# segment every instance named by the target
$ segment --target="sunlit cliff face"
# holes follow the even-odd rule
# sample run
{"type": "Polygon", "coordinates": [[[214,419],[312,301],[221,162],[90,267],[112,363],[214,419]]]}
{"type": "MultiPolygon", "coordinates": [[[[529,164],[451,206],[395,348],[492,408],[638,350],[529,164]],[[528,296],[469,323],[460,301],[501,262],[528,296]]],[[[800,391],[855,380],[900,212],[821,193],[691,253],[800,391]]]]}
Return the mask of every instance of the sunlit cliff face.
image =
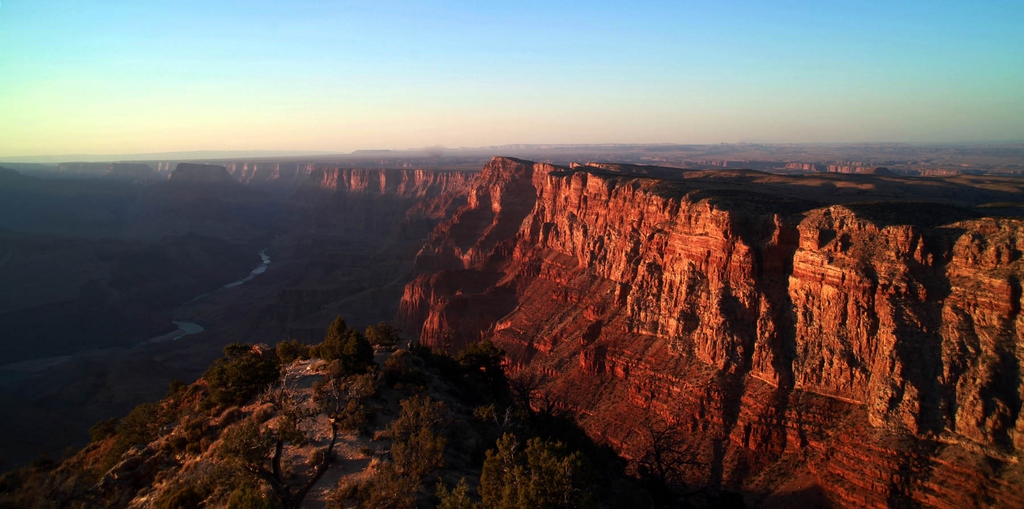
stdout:
{"type": "MultiPolygon", "coordinates": [[[[809,479],[845,505],[882,504],[892,496],[953,508],[966,497],[990,496],[1012,506],[1022,494],[995,478],[1020,474],[1012,460],[1024,446],[1020,360],[1013,354],[1024,335],[1021,282],[1024,277],[1024,223],[1017,219],[972,218],[975,214],[943,206],[891,203],[836,205],[796,201],[769,190],[749,186],[750,172],[665,180],[637,178],[594,166],[568,169],[510,159],[495,159],[484,169],[465,207],[437,228],[416,262],[426,273],[407,286],[401,310],[408,329],[420,331],[422,341],[454,350],[475,339],[490,338],[509,353],[512,372],[537,379],[547,398],[578,417],[588,431],[630,455],[641,424],[656,417],[686,429],[713,473],[729,484],[753,486],[759,473],[796,455],[804,458],[799,467],[787,467],[786,479],[809,479]],[[987,458],[1008,468],[1002,475],[979,466],[987,458]],[[901,474],[905,464],[928,464],[926,473],[901,474]]],[[[828,202],[843,194],[804,192],[804,196],[828,202]]]]}

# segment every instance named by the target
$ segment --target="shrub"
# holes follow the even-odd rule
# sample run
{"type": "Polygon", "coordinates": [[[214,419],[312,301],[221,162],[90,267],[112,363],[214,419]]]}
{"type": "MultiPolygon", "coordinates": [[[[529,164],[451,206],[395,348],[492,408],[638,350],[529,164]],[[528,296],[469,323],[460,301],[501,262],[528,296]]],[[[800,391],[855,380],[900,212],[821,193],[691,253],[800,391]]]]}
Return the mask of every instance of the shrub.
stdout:
{"type": "Polygon", "coordinates": [[[374,365],[373,354],[373,348],[364,336],[354,329],[349,329],[344,319],[339,316],[331,324],[323,341],[318,348],[320,357],[328,362],[336,360],[340,363],[342,373],[347,374],[353,374],[365,372],[369,367],[374,365]]]}
{"type": "Polygon", "coordinates": [[[382,371],[383,378],[386,384],[394,386],[398,383],[424,385],[427,379],[423,372],[424,364],[422,359],[406,351],[399,351],[389,356],[385,361],[382,371]]]}
{"type": "Polygon", "coordinates": [[[180,380],[174,378],[169,384],[169,389],[168,396],[175,396],[183,392],[188,389],[188,385],[180,380]]]}
{"type": "Polygon", "coordinates": [[[401,411],[399,417],[389,425],[387,433],[393,440],[401,440],[417,433],[422,430],[439,431],[448,410],[443,402],[435,401],[424,395],[418,395],[400,401],[401,411]]]}
{"type": "Polygon", "coordinates": [[[97,442],[114,435],[116,431],[118,423],[118,419],[114,418],[102,420],[90,427],[89,432],[92,441],[97,442]]]}
{"type": "Polygon", "coordinates": [[[417,432],[401,440],[394,442],[391,449],[391,456],[397,472],[402,475],[418,480],[422,479],[432,471],[443,466],[443,457],[445,446],[445,439],[429,429],[422,429],[417,432]]]}
{"type": "Polygon", "coordinates": [[[228,509],[277,509],[281,507],[279,503],[271,497],[268,497],[259,490],[249,485],[244,485],[235,489],[231,494],[228,501],[228,509]]]}
{"type": "Polygon", "coordinates": [[[509,400],[509,384],[501,366],[505,352],[488,340],[484,340],[470,345],[459,353],[455,358],[463,373],[462,387],[472,393],[476,393],[477,397],[483,400],[509,400]]]}
{"type": "Polygon", "coordinates": [[[379,346],[387,348],[393,347],[397,345],[399,338],[398,330],[387,323],[382,321],[375,325],[368,326],[365,330],[365,335],[368,341],[374,346],[379,346]]]}
{"type": "MultiPolygon", "coordinates": [[[[104,461],[100,463],[99,468],[104,471],[108,470],[118,462],[123,454],[133,447],[146,445],[157,438],[163,426],[168,420],[161,410],[160,406],[154,403],[146,402],[137,406],[126,416],[117,422],[113,438],[113,445],[106,454],[104,461]]],[[[101,433],[106,430],[95,430],[101,433]]]]}
{"type": "Polygon", "coordinates": [[[498,440],[495,449],[487,452],[480,480],[481,509],[492,509],[574,508],[588,506],[589,494],[581,490],[582,462],[580,452],[569,454],[561,442],[551,442],[533,438],[528,441],[524,450],[515,435],[507,433],[498,440]]]}
{"type": "Polygon", "coordinates": [[[387,434],[393,441],[391,453],[393,467],[398,474],[411,477],[418,482],[431,471],[442,466],[445,441],[439,432],[447,412],[446,406],[442,402],[434,401],[425,396],[419,395],[400,401],[401,412],[398,418],[389,425],[387,434]]]}
{"type": "Polygon", "coordinates": [[[169,487],[154,500],[152,508],[157,509],[192,509],[198,507],[203,502],[206,497],[190,485],[184,484],[180,484],[169,487]]]}
{"type": "Polygon", "coordinates": [[[154,403],[147,402],[138,405],[126,416],[119,421],[116,429],[118,441],[126,445],[125,449],[132,446],[147,444],[158,436],[160,429],[164,423],[159,406],[154,403]]]}
{"type": "Polygon", "coordinates": [[[220,446],[217,452],[219,457],[230,462],[234,462],[239,466],[247,468],[251,465],[261,466],[265,460],[273,442],[272,437],[261,431],[259,424],[250,419],[226,430],[223,434],[220,446]]]}
{"type": "Polygon", "coordinates": [[[277,357],[282,364],[288,364],[298,359],[308,359],[310,356],[310,347],[301,343],[297,340],[293,340],[287,341],[282,341],[277,344],[275,349],[277,357]]]}
{"type": "Polygon", "coordinates": [[[407,476],[400,475],[391,463],[384,463],[379,465],[372,476],[364,482],[356,484],[350,483],[340,483],[337,489],[326,498],[326,509],[337,509],[352,507],[350,502],[356,502],[355,508],[364,509],[416,509],[417,492],[420,487],[419,482],[407,476]]]}
{"type": "Polygon", "coordinates": [[[438,481],[437,486],[437,495],[439,502],[436,509],[472,509],[472,502],[469,497],[469,487],[465,478],[462,478],[452,490],[448,490],[446,486],[442,481],[438,481]]]}
{"type": "Polygon", "coordinates": [[[239,405],[245,403],[265,389],[278,378],[278,366],[276,359],[262,356],[247,345],[236,343],[225,347],[224,352],[225,356],[215,362],[203,375],[208,384],[211,402],[218,405],[239,405]]]}

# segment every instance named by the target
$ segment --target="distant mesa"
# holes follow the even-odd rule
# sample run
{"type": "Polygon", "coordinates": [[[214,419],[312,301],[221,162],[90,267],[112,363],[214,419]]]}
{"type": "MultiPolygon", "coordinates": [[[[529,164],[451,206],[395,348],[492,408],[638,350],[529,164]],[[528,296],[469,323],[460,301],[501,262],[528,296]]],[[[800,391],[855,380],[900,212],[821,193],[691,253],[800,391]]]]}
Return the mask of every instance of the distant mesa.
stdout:
{"type": "Polygon", "coordinates": [[[125,180],[153,180],[159,178],[159,175],[150,165],[142,163],[112,163],[108,171],[106,172],[105,177],[109,178],[125,180]]]}
{"type": "Polygon", "coordinates": [[[101,176],[108,172],[110,167],[110,163],[96,162],[68,162],[62,163],[58,166],[58,173],[64,177],[96,177],[101,176]]]}
{"type": "Polygon", "coordinates": [[[360,150],[356,150],[351,153],[352,156],[370,156],[389,155],[394,154],[395,151],[387,149],[362,149],[360,150]]]}
{"type": "Polygon", "coordinates": [[[817,172],[823,170],[822,166],[817,164],[812,163],[792,162],[788,162],[783,169],[792,170],[810,171],[817,172]]]}
{"type": "Polygon", "coordinates": [[[23,174],[17,170],[1,166],[0,167],[0,191],[13,191],[20,186],[27,183],[31,183],[34,179],[23,174]]]}
{"type": "Polygon", "coordinates": [[[146,180],[154,180],[159,178],[159,174],[147,164],[143,163],[71,162],[58,164],[57,173],[61,178],[102,178],[120,180],[131,180],[135,181],[146,180]]]}
{"type": "Polygon", "coordinates": [[[203,164],[187,163],[179,163],[176,168],[169,177],[169,182],[186,183],[217,184],[238,184],[224,166],[203,164]]]}

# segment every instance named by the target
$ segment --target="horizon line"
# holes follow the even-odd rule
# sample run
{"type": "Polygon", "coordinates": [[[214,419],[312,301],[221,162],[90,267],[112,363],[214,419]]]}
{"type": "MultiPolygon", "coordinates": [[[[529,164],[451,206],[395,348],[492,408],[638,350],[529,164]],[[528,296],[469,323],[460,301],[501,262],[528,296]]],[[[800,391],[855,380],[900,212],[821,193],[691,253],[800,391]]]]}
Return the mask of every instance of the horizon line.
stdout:
{"type": "Polygon", "coordinates": [[[766,147],[808,147],[845,146],[849,147],[864,146],[1001,146],[1024,145],[1024,139],[1009,139],[1003,140],[971,141],[921,142],[892,141],[771,142],[747,141],[707,143],[678,143],[674,142],[652,143],[511,143],[499,145],[463,147],[447,147],[439,145],[420,147],[396,148],[374,148],[356,149],[348,152],[324,150],[281,150],[265,149],[243,150],[189,150],[114,154],[106,153],[91,153],[14,156],[0,156],[0,162],[28,164],[71,163],[132,162],[166,159],[199,160],[248,158],[315,157],[335,156],[342,157],[358,156],[362,153],[393,153],[397,154],[423,152],[430,154],[440,151],[464,152],[505,149],[530,149],[545,150],[575,148],[659,147],[759,146],[766,147]]]}

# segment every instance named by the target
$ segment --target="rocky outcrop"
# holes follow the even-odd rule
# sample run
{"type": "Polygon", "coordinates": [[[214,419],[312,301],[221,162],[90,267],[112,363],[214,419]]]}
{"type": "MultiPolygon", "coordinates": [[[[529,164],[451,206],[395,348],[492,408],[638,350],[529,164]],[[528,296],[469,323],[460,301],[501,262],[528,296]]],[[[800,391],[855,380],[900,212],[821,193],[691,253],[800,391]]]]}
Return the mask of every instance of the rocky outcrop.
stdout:
{"type": "Polygon", "coordinates": [[[566,168],[499,157],[483,168],[464,206],[436,228],[416,263],[424,273],[406,287],[400,318],[424,343],[455,350],[479,338],[490,338],[509,352],[509,373],[536,381],[547,400],[573,412],[588,431],[633,458],[643,453],[643,429],[649,422],[664,422],[687,432],[693,453],[705,466],[690,473],[691,482],[741,489],[765,504],[824,499],[846,507],[925,504],[942,507],[1024,504],[1018,459],[1024,446],[1022,280],[1024,276],[1024,220],[980,218],[965,210],[890,201],[842,205],[823,193],[817,203],[784,198],[782,192],[752,185],[757,172],[688,172],[591,165],[566,168]]]}

